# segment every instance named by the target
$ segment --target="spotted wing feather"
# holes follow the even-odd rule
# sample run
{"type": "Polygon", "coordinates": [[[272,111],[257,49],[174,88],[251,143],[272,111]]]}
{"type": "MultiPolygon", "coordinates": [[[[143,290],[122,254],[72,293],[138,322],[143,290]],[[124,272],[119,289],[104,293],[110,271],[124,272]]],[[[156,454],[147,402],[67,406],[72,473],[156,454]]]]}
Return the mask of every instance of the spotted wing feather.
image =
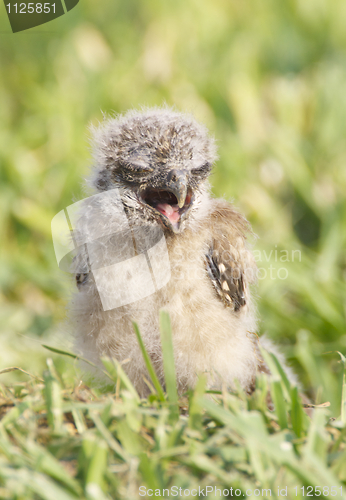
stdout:
{"type": "Polygon", "coordinates": [[[237,260],[232,247],[227,240],[224,238],[220,240],[213,239],[206,255],[206,265],[208,274],[218,295],[228,307],[232,307],[235,312],[239,311],[246,303],[246,285],[244,273],[240,262],[237,260]]]}

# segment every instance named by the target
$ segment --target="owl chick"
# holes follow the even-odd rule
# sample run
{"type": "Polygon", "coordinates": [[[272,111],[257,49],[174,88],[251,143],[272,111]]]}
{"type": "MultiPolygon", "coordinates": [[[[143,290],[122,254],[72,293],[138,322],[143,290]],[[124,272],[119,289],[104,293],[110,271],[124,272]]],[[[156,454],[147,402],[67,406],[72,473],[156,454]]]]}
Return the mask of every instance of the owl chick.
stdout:
{"type": "Polygon", "coordinates": [[[94,165],[90,182],[94,193],[103,194],[86,199],[81,205],[74,235],[80,248],[74,264],[78,291],[72,299],[71,311],[76,333],[76,346],[82,355],[102,367],[100,358],[106,354],[124,363],[124,368],[140,395],[145,396],[149,391],[146,381],[148,375],[131,322],[137,321],[146,348],[160,380],[164,384],[159,325],[159,309],[164,308],[170,314],[178,389],[180,393],[195,385],[199,373],[207,373],[208,388],[235,387],[235,380],[248,394],[254,390],[256,373],[269,371],[260,354],[256,332],[256,316],[249,285],[255,281],[256,266],[246,239],[251,230],[246,219],[224,200],[211,198],[208,178],[216,158],[216,145],[205,128],[191,116],[165,108],[131,112],[107,121],[94,131],[93,149],[94,165]],[[150,242],[142,248],[150,254],[151,269],[161,263],[170,277],[152,293],[139,293],[135,300],[107,301],[120,289],[119,276],[128,277],[132,292],[143,288],[138,276],[145,273],[142,266],[127,268],[126,250],[134,248],[131,258],[141,257],[143,266],[149,262],[140,248],[148,234],[150,242]],[[151,245],[153,238],[165,245],[151,245]]]}

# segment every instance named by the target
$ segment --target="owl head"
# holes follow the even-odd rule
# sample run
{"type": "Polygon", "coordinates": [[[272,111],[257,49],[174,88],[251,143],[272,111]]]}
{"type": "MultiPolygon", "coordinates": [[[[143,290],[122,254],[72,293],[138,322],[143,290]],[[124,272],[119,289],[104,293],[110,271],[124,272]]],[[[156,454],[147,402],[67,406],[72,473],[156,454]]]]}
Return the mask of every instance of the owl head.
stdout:
{"type": "Polygon", "coordinates": [[[168,108],[157,108],[141,111],[131,111],[122,116],[106,120],[97,128],[93,129],[93,146],[94,164],[91,185],[100,192],[118,188],[122,202],[128,215],[142,223],[159,224],[169,233],[173,235],[180,232],[207,209],[209,186],[207,180],[216,157],[215,143],[204,126],[198,123],[192,116],[178,112],[168,108]]]}

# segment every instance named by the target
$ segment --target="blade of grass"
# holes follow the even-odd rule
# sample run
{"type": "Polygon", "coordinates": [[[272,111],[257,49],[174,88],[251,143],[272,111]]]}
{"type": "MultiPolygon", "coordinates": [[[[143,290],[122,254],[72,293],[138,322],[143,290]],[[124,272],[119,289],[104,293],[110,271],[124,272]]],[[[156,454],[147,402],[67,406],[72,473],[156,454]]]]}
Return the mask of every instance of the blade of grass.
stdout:
{"type": "Polygon", "coordinates": [[[117,437],[121,444],[127,455],[134,455],[138,456],[146,450],[147,444],[139,433],[132,430],[125,419],[119,421],[116,428],[117,433],[117,437]]]}
{"type": "Polygon", "coordinates": [[[290,395],[291,385],[285,372],[280,362],[274,353],[270,352],[266,350],[260,346],[260,350],[263,357],[269,368],[272,375],[273,376],[277,375],[278,379],[282,381],[284,392],[288,400],[290,400],[290,395]]]}
{"type": "Polygon", "coordinates": [[[325,461],[327,454],[327,450],[330,440],[330,435],[325,431],[325,426],[327,419],[327,411],[322,409],[315,410],[312,421],[309,428],[307,441],[306,446],[309,452],[319,457],[324,461],[325,461]]]}
{"type": "Polygon", "coordinates": [[[82,411],[76,408],[73,408],[71,411],[74,421],[76,428],[79,433],[79,434],[83,434],[86,431],[87,427],[82,411]]]}
{"type": "Polygon", "coordinates": [[[172,337],[170,320],[169,315],[166,311],[162,310],[160,312],[160,325],[161,339],[163,358],[163,363],[168,399],[171,405],[171,413],[173,417],[177,419],[179,414],[178,399],[174,358],[172,337]]]}
{"type": "Polygon", "coordinates": [[[281,381],[277,380],[272,380],[271,385],[271,396],[273,400],[275,411],[278,418],[278,422],[282,430],[283,429],[288,427],[287,416],[286,410],[287,404],[284,398],[281,381]]]}
{"type": "Polygon", "coordinates": [[[41,382],[43,382],[43,379],[32,374],[19,367],[10,367],[8,368],[7,368],[0,370],[0,375],[6,373],[17,370],[41,382]]]}
{"type": "Polygon", "coordinates": [[[48,422],[52,429],[54,434],[60,434],[63,430],[63,421],[62,402],[61,387],[59,382],[54,375],[54,372],[51,368],[52,362],[48,363],[47,359],[48,370],[43,373],[45,383],[45,387],[44,391],[46,400],[48,419],[48,422]]]}
{"type": "Polygon", "coordinates": [[[88,500],[95,499],[104,499],[103,491],[105,474],[106,474],[107,464],[108,448],[106,442],[101,438],[95,435],[93,432],[89,431],[84,434],[78,462],[79,471],[83,478],[88,500]]]}
{"type": "Polygon", "coordinates": [[[129,462],[129,457],[125,450],[123,449],[113,436],[106,426],[105,426],[100,417],[96,412],[90,410],[89,415],[93,421],[98,430],[107,443],[110,449],[111,449],[121,458],[126,462],[129,462]]]}
{"type": "Polygon", "coordinates": [[[1,472],[4,479],[13,484],[17,483],[17,484],[21,485],[21,489],[28,488],[32,492],[34,496],[28,498],[35,498],[39,497],[43,500],[50,500],[54,499],[65,500],[74,500],[82,498],[68,491],[60,485],[43,473],[42,473],[24,468],[17,469],[13,469],[13,467],[3,467],[1,472]]]}
{"type": "Polygon", "coordinates": [[[63,483],[73,493],[80,496],[82,493],[81,488],[77,480],[70,476],[70,475],[59,461],[47,450],[33,441],[23,439],[22,444],[21,442],[23,448],[34,461],[33,464],[35,470],[46,474],[57,481],[63,483]]]}
{"type": "Polygon", "coordinates": [[[100,439],[95,441],[86,476],[86,488],[90,484],[96,484],[101,491],[102,491],[104,484],[104,478],[107,466],[108,447],[106,441],[100,439]]]}
{"type": "Polygon", "coordinates": [[[133,325],[137,338],[147,369],[160,400],[165,402],[165,395],[152,364],[149,356],[146,349],[138,327],[137,323],[133,322],[133,325]]]}
{"type": "Polygon", "coordinates": [[[31,406],[30,402],[24,401],[18,404],[17,404],[7,412],[1,420],[0,423],[0,427],[7,427],[7,426],[12,424],[24,413],[26,409],[31,408],[31,406]]]}
{"type": "Polygon", "coordinates": [[[199,378],[193,393],[190,398],[189,411],[189,426],[194,429],[201,431],[203,430],[202,419],[202,410],[198,402],[204,395],[207,381],[206,375],[202,374],[199,378]]]}
{"type": "Polygon", "coordinates": [[[343,375],[342,382],[341,403],[341,413],[340,420],[344,423],[346,423],[346,360],[345,356],[343,356],[341,352],[337,351],[340,357],[343,364],[343,375]]]}
{"type": "Polygon", "coordinates": [[[41,344],[44,348],[52,352],[70,357],[74,359],[82,361],[88,364],[94,368],[101,371],[103,373],[111,380],[113,381],[113,379],[107,371],[103,370],[98,366],[89,360],[81,356],[75,354],[69,351],[62,350],[54,347],[43,344],[41,344]]]}
{"type": "Polygon", "coordinates": [[[55,353],[60,354],[71,357],[75,359],[81,359],[91,365],[95,367],[96,365],[85,359],[80,357],[77,355],[69,351],[62,350],[54,347],[43,344],[41,344],[42,346],[43,347],[48,350],[55,353]]]}
{"type": "Polygon", "coordinates": [[[297,437],[301,437],[303,427],[302,418],[302,409],[297,385],[291,388],[291,419],[292,427],[297,437]]]}
{"type": "Polygon", "coordinates": [[[120,379],[126,389],[130,392],[137,402],[141,401],[140,400],[139,396],[135,388],[120,364],[116,359],[103,357],[101,360],[107,371],[110,378],[115,382],[120,379]]]}

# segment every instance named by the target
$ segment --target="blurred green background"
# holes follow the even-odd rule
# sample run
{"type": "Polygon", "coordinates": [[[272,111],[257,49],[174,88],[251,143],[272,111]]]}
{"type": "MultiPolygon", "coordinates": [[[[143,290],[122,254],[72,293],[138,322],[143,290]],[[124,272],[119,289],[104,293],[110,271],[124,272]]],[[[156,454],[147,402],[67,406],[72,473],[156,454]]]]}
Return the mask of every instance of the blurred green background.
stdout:
{"type": "MultiPolygon", "coordinates": [[[[57,20],[24,32],[12,34],[5,10],[1,4],[0,39],[0,318],[1,332],[0,369],[15,365],[39,374],[46,356],[41,342],[63,347],[68,347],[67,327],[63,322],[69,286],[68,281],[56,264],[50,233],[50,221],[57,212],[83,196],[81,182],[91,163],[88,141],[88,125],[102,120],[102,113],[125,112],[128,108],[166,103],[193,114],[208,126],[217,139],[220,157],[212,177],[213,193],[234,201],[251,222],[257,236],[256,255],[261,272],[257,291],[261,331],[280,344],[309,394],[319,402],[330,400],[335,417],[339,413],[341,368],[336,350],[346,353],[345,310],[346,240],[346,4],[344,0],[220,0],[208,1],[114,0],[81,0],[76,8],[57,20]]],[[[2,376],[2,380],[15,380],[14,375],[2,376]]]]}

